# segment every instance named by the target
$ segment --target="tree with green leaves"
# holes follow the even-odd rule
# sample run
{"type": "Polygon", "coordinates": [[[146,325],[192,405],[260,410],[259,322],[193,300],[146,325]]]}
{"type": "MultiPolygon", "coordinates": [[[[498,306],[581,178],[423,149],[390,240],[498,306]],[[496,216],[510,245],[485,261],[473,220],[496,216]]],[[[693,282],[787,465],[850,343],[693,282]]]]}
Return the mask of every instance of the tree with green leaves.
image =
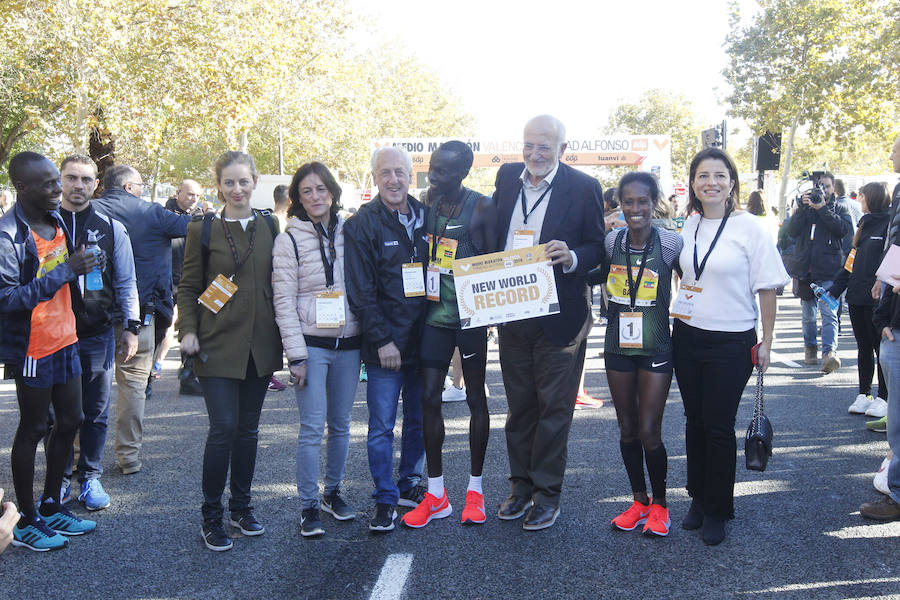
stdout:
{"type": "MultiPolygon", "coordinates": [[[[671,135],[671,145],[672,175],[674,181],[686,181],[691,158],[698,149],[698,140],[702,128],[695,113],[693,103],[682,94],[662,89],[650,89],[645,92],[634,102],[621,103],[612,111],[605,128],[606,134],[671,135]]],[[[628,169],[619,168],[611,170],[612,178],[605,182],[615,186],[618,178],[628,169]]]]}
{"type": "Polygon", "coordinates": [[[797,131],[805,127],[810,138],[853,147],[865,133],[886,137],[897,116],[896,101],[900,87],[897,41],[900,37],[900,4],[895,0],[759,0],[758,10],[750,17],[741,14],[738,3],[732,0],[731,26],[725,45],[730,62],[723,72],[733,91],[727,99],[731,105],[730,114],[745,119],[757,134],[767,131],[784,131],[781,166],[780,213],[784,214],[786,189],[791,172],[797,131]]]}

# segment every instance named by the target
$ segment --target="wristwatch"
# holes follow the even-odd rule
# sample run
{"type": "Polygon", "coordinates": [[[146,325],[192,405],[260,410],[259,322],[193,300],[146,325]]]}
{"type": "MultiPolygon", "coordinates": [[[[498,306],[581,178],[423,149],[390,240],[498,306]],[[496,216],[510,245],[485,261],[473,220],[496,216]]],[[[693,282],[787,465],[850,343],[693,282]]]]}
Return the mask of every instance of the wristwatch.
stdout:
{"type": "Polygon", "coordinates": [[[141,322],[137,320],[133,320],[129,319],[126,326],[125,325],[124,330],[129,332],[137,336],[139,333],[141,326],[141,322]]]}

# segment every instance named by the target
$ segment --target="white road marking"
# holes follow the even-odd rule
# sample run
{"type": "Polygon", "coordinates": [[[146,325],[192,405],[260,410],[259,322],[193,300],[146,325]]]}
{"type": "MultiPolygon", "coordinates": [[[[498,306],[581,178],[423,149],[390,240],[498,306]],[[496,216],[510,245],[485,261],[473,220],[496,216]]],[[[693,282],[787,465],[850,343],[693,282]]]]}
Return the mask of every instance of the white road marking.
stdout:
{"type": "Polygon", "coordinates": [[[370,596],[370,600],[400,600],[413,561],[413,554],[391,554],[387,558],[370,596]]]}
{"type": "Polygon", "coordinates": [[[801,368],[801,365],[794,361],[788,359],[782,355],[781,355],[773,351],[770,354],[770,363],[782,363],[789,367],[794,368],[801,368]]]}

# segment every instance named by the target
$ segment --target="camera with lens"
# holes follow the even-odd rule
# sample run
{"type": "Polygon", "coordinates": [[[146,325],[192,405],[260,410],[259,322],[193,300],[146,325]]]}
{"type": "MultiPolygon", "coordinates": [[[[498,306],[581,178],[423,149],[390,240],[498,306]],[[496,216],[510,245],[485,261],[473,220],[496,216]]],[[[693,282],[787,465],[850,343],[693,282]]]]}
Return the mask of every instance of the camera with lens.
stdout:
{"type": "Polygon", "coordinates": [[[825,171],[803,171],[803,177],[800,182],[808,181],[812,183],[813,187],[809,192],[809,204],[820,204],[824,203],[826,198],[825,191],[825,184],[822,183],[822,178],[825,174],[825,171]]]}

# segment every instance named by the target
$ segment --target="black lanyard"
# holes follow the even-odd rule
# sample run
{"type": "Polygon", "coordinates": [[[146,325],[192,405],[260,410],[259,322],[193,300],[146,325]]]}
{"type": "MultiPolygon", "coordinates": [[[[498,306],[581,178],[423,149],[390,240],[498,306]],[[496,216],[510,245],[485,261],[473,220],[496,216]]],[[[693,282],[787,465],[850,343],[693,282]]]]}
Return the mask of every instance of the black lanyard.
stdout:
{"type": "Polygon", "coordinates": [[[634,312],[636,305],[636,299],[648,255],[653,246],[655,231],[651,230],[648,241],[645,243],[637,276],[636,281],[632,281],[631,248],[629,237],[629,233],[626,229],[625,241],[626,261],[626,266],[630,304],[630,310],[634,312]]]}
{"type": "Polygon", "coordinates": [[[531,210],[526,213],[526,205],[525,182],[523,182],[521,190],[521,208],[523,216],[524,224],[527,225],[528,219],[538,207],[550,191],[552,187],[552,182],[551,182],[532,207],[531,210]]]}
{"type": "Polygon", "coordinates": [[[314,223],[314,229],[316,232],[319,243],[321,257],[326,278],[326,287],[330,290],[334,284],[334,264],[336,259],[335,236],[337,222],[336,217],[330,225],[327,234],[321,223],[314,223]],[[328,238],[329,254],[326,255],[324,242],[323,238],[328,238]]]}
{"type": "MultiPolygon", "coordinates": [[[[462,206],[462,199],[463,192],[461,192],[460,197],[457,202],[452,208],[449,216],[446,217],[446,220],[439,234],[432,238],[431,259],[432,263],[436,262],[438,245],[443,238],[447,228],[447,227],[454,216],[460,216],[455,214],[458,208],[462,206]]],[[[437,221],[440,216],[440,208],[443,201],[443,196],[438,201],[432,212],[434,213],[434,225],[433,229],[437,230],[437,221]]]]}
{"type": "Polygon", "coordinates": [[[698,282],[702,273],[705,268],[707,261],[713,250],[723,231],[731,211],[727,208],[725,214],[721,222],[709,248],[704,257],[702,262],[698,263],[697,239],[699,228],[702,223],[702,214],[695,230],[694,237],[693,262],[695,276],[694,283],[698,282]]]}
{"type": "Polygon", "coordinates": [[[248,228],[250,231],[249,243],[248,248],[243,257],[239,257],[235,242],[227,225],[224,213],[221,216],[221,221],[225,237],[231,251],[235,264],[235,269],[233,277],[250,256],[254,247],[256,232],[256,226],[255,219],[248,223],[248,228]]]}

